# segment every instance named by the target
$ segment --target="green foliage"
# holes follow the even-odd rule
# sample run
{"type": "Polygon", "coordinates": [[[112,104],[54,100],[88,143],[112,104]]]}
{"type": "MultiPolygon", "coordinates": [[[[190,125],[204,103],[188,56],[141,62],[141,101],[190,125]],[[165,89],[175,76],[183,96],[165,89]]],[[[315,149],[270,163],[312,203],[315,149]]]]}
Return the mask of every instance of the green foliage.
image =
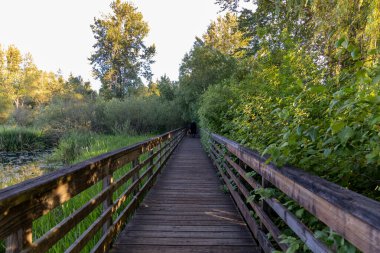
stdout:
{"type": "Polygon", "coordinates": [[[159,92],[159,96],[164,100],[171,101],[175,99],[176,91],[177,87],[175,83],[169,80],[171,79],[165,75],[164,75],[157,81],[157,85],[159,92]]]}
{"type": "Polygon", "coordinates": [[[91,55],[90,59],[96,77],[102,82],[101,94],[105,99],[118,98],[123,98],[130,93],[130,88],[136,88],[142,85],[141,76],[145,77],[146,79],[150,80],[152,75],[149,64],[153,63],[152,58],[155,53],[155,49],[154,45],[147,47],[143,41],[148,34],[149,30],[148,25],[143,19],[142,14],[130,3],[125,3],[120,0],[116,0],[111,3],[112,14],[105,15],[101,18],[95,18],[95,22],[91,26],[96,42],[94,46],[95,52],[91,55]]]}
{"type": "Polygon", "coordinates": [[[68,99],[55,99],[54,102],[47,106],[43,107],[37,116],[34,124],[39,128],[45,131],[50,133],[58,138],[62,136],[67,132],[72,130],[83,131],[87,131],[91,130],[92,126],[92,122],[97,118],[98,104],[94,103],[88,103],[85,101],[73,98],[68,99]]]}
{"type": "Polygon", "coordinates": [[[355,247],[347,241],[340,235],[334,232],[330,229],[326,228],[322,230],[317,230],[314,234],[316,238],[322,240],[328,245],[337,250],[336,251],[336,252],[341,253],[356,253],[357,251],[355,247]]]}
{"type": "Polygon", "coordinates": [[[147,133],[152,132],[161,133],[183,125],[181,117],[181,112],[175,101],[162,100],[159,96],[136,97],[132,96],[123,100],[114,99],[106,101],[98,99],[90,103],[85,100],[72,99],[58,100],[43,109],[36,119],[35,123],[38,127],[59,137],[63,136],[67,132],[72,130],[79,131],[91,131],[99,133],[118,134],[124,134],[147,133]]]}
{"type": "MultiPolygon", "coordinates": [[[[288,244],[289,246],[289,247],[285,252],[285,253],[289,253],[302,252],[308,252],[308,250],[307,246],[303,244],[303,242],[299,239],[292,236],[282,235],[280,236],[281,242],[281,243],[288,244]]],[[[275,251],[272,253],[278,253],[282,251],[280,251],[275,251]]]]}
{"type": "MultiPolygon", "coordinates": [[[[378,43],[380,36],[379,30],[374,28],[379,26],[380,1],[299,1],[288,0],[284,1],[253,1],[257,4],[255,11],[245,9],[239,12],[239,30],[249,42],[242,58],[237,60],[233,73],[228,77],[209,83],[206,90],[198,93],[202,96],[193,105],[198,111],[201,127],[226,136],[268,156],[268,162],[273,162],[280,167],[287,164],[303,169],[344,187],[365,195],[376,200],[380,200],[379,188],[380,182],[380,68],[378,43]]],[[[287,207],[312,230],[317,231],[323,241],[339,252],[356,252],[355,248],[337,234],[330,231],[326,232],[325,226],[303,208],[269,188],[251,192],[247,201],[256,201],[271,197],[275,197],[284,202],[287,207]]],[[[289,252],[308,252],[304,244],[291,233],[284,233],[283,242],[290,245],[289,252]]],[[[227,9],[238,10],[239,1],[222,0],[217,2],[227,9]]],[[[284,232],[286,227],[281,221],[277,221],[284,232]]],[[[211,39],[218,39],[217,35],[212,35],[211,39]]],[[[198,66],[205,66],[206,60],[198,66]]]]}
{"type": "MultiPolygon", "coordinates": [[[[235,79],[211,87],[203,94],[199,111],[202,126],[225,135],[265,154],[270,154],[270,160],[280,165],[291,164],[314,173],[348,188],[374,198],[379,198],[378,192],[374,190],[379,183],[375,179],[380,176],[379,137],[378,133],[379,119],[379,67],[376,63],[370,68],[363,65],[353,52],[352,60],[356,61],[356,72],[350,67],[341,73],[339,79],[324,79],[324,72],[313,62],[313,58],[295,44],[287,41],[287,48],[273,52],[263,46],[258,53],[262,55],[253,62],[253,71],[240,81],[235,79]]],[[[356,46],[348,47],[344,50],[358,51],[356,46]]]]}
{"type": "Polygon", "coordinates": [[[7,151],[12,152],[10,151],[28,150],[41,149],[45,148],[48,144],[48,139],[42,131],[37,130],[29,128],[15,127],[10,127],[4,126],[0,128],[0,151],[7,151]]]}
{"type": "Polygon", "coordinates": [[[180,67],[180,71],[179,82],[180,84],[178,96],[183,114],[183,118],[188,121],[192,121],[197,118],[198,103],[201,95],[211,86],[221,82],[226,79],[230,78],[236,69],[236,60],[232,57],[223,54],[216,49],[206,45],[200,40],[198,39],[190,53],[186,54],[180,67]]]}
{"type": "Polygon", "coordinates": [[[9,97],[5,95],[6,94],[0,92],[0,124],[3,123],[5,123],[8,119],[11,113],[13,108],[12,103],[12,102],[9,98],[9,97]]]}
{"type": "Polygon", "coordinates": [[[71,163],[77,159],[82,153],[90,148],[98,137],[89,132],[72,132],[68,133],[60,139],[59,143],[50,160],[58,162],[61,162],[66,165],[71,163]]]}
{"type": "Polygon", "coordinates": [[[240,58],[243,57],[246,51],[244,50],[248,45],[249,39],[245,38],[243,32],[239,28],[239,24],[237,15],[229,12],[227,12],[225,16],[219,16],[216,21],[212,21],[203,37],[205,45],[213,48],[226,55],[232,56],[236,58],[240,58]]]}

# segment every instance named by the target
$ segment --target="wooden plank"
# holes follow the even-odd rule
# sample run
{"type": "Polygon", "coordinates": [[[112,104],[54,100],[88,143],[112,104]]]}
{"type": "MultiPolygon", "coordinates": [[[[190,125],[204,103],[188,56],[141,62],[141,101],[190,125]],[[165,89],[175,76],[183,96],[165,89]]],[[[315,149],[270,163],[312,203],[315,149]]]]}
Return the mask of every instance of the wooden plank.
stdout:
{"type": "Polygon", "coordinates": [[[150,188],[154,181],[154,179],[158,174],[164,164],[165,164],[171,153],[178,144],[181,138],[177,136],[178,137],[173,140],[177,143],[170,149],[166,150],[163,155],[167,154],[167,156],[162,163],[161,161],[158,170],[152,174],[151,171],[157,165],[160,160],[158,160],[144,172],[144,175],[134,182],[138,183],[141,178],[145,177],[145,175],[151,174],[147,181],[141,189],[134,197],[127,207],[118,217],[113,225],[109,229],[107,233],[103,235],[103,236],[94,247],[91,252],[96,253],[101,252],[105,252],[108,250],[108,246],[111,242],[117,233],[120,231],[123,224],[130,214],[134,211],[138,204],[142,199],[144,195],[150,188]]]}
{"type": "MultiPolygon", "coordinates": [[[[162,155],[168,163],[153,189],[147,196],[128,225],[115,242],[110,252],[140,252],[156,252],[156,248],[163,252],[181,252],[185,248],[193,252],[230,252],[259,252],[256,244],[228,194],[223,194],[219,188],[219,183],[211,162],[207,158],[201,147],[198,139],[186,138],[176,150],[175,154],[170,158],[164,154],[162,155]],[[183,156],[186,154],[186,163],[190,166],[177,166],[177,155],[183,156]],[[197,161],[192,167],[191,161],[197,161]]],[[[162,168],[157,169],[158,174],[162,168]]]]}
{"type": "MultiPolygon", "coordinates": [[[[141,169],[140,165],[139,158],[138,156],[136,159],[132,161],[132,167],[137,167],[138,165],[141,169]]],[[[139,171],[138,171],[133,175],[132,180],[132,182],[137,182],[135,181],[139,180],[139,171]]],[[[134,190],[133,193],[133,195],[137,195],[136,194],[139,190],[139,185],[137,185],[134,190]]]]}
{"type": "Polygon", "coordinates": [[[125,233],[128,233],[128,231],[155,231],[157,234],[157,231],[162,232],[212,232],[210,233],[219,232],[243,232],[247,235],[250,236],[245,226],[237,226],[233,224],[220,226],[206,225],[197,226],[191,225],[186,226],[184,225],[161,225],[153,226],[141,224],[136,222],[133,220],[129,223],[128,223],[125,229],[125,233]]]}
{"type": "MultiPolygon", "coordinates": [[[[325,244],[318,239],[314,237],[313,232],[308,228],[293,214],[278,201],[273,198],[269,198],[264,200],[279,216],[295,233],[313,252],[329,252],[330,250],[325,244]]],[[[245,171],[238,165],[234,162],[227,155],[226,159],[228,162],[239,174],[253,189],[258,189],[262,187],[257,183],[253,178],[247,177],[245,171]]]]}
{"type": "Polygon", "coordinates": [[[38,239],[30,245],[31,246],[27,248],[21,253],[33,252],[38,253],[45,252],[52,246],[57,242],[68,232],[76,225],[81,221],[98,206],[106,199],[110,191],[110,188],[106,188],[100,193],[96,196],[90,201],[63,220],[57,225],[46,233],[45,235],[38,239]]]}
{"type": "Polygon", "coordinates": [[[111,217],[112,213],[112,207],[109,207],[106,211],[102,213],[100,217],[93,223],[90,226],[70,247],[64,252],[66,253],[79,253],[83,248],[94,236],[107,220],[111,217]]]}
{"type": "MultiPolygon", "coordinates": [[[[252,208],[259,218],[262,224],[260,227],[264,234],[263,226],[262,225],[264,225],[266,229],[270,232],[274,239],[283,251],[287,250],[289,246],[287,244],[281,243],[280,235],[282,234],[280,230],[278,228],[272,221],[265,211],[257,203],[253,202],[249,202],[249,204],[252,208]]],[[[244,186],[238,179],[230,170],[227,166],[224,166],[228,174],[237,186],[243,196],[244,196],[245,200],[247,200],[250,195],[248,191],[244,186]]]]}
{"type": "Polygon", "coordinates": [[[271,243],[267,238],[265,234],[260,228],[256,221],[253,218],[244,202],[237,193],[232,187],[229,181],[229,180],[221,168],[221,165],[217,164],[217,166],[221,175],[231,194],[236,204],[250,229],[259,243],[259,245],[265,253],[270,253],[275,250],[271,243]]]}
{"type": "Polygon", "coordinates": [[[343,188],[316,176],[311,175],[306,172],[291,167],[285,166],[279,169],[274,165],[265,163],[266,159],[262,157],[257,153],[219,135],[211,134],[212,138],[219,143],[226,146],[228,150],[256,171],[275,186],[306,209],[331,228],[342,235],[349,241],[364,252],[380,252],[380,203],[361,195],[343,188]]]}
{"type": "Polygon", "coordinates": [[[118,245],[142,245],[140,244],[147,245],[171,245],[190,246],[194,245],[201,246],[225,246],[229,245],[242,246],[255,246],[251,238],[247,237],[243,238],[242,237],[234,238],[190,238],[186,237],[182,238],[178,237],[171,238],[161,237],[157,237],[158,235],[155,237],[123,237],[118,241],[118,245]]]}
{"type": "Polygon", "coordinates": [[[142,238],[157,238],[155,237],[164,238],[201,238],[205,239],[205,238],[228,239],[235,239],[248,238],[252,245],[252,236],[247,233],[241,230],[237,231],[212,231],[214,232],[206,231],[181,231],[183,232],[175,231],[176,232],[170,231],[159,231],[159,234],[156,230],[151,231],[137,230],[128,230],[123,234],[123,238],[131,238],[135,237],[142,238]]]}
{"type": "MultiPolygon", "coordinates": [[[[322,242],[316,238],[315,238],[313,233],[297,218],[288,210],[283,206],[275,199],[265,199],[264,202],[274,210],[285,222],[313,252],[323,253],[324,252],[330,252],[331,250],[322,242]]],[[[270,219],[262,209],[253,202],[249,202],[250,205],[255,211],[263,225],[268,229],[282,250],[286,251],[288,246],[280,243],[281,239],[279,237],[281,233],[278,228],[274,225],[270,219]]],[[[245,171],[229,157],[225,156],[226,161],[230,164],[253,189],[258,189],[263,187],[251,178],[247,178],[245,171]]],[[[226,168],[230,176],[238,186],[246,199],[248,199],[249,194],[248,191],[237,179],[229,170],[225,164],[225,168],[226,168]]],[[[217,146],[213,147],[220,153],[217,146]]]]}
{"type": "Polygon", "coordinates": [[[207,251],[205,250],[205,246],[199,246],[195,245],[189,246],[188,245],[184,246],[159,245],[154,245],[154,248],[150,245],[128,245],[126,248],[125,245],[121,245],[114,248],[112,252],[117,253],[125,253],[127,248],[128,252],[139,253],[180,253],[178,252],[185,253],[205,252],[210,253],[255,253],[259,252],[258,248],[253,246],[207,246],[207,251]]]}
{"type": "MultiPolygon", "coordinates": [[[[103,212],[105,212],[109,209],[108,208],[112,206],[113,202],[112,197],[112,193],[109,192],[106,197],[106,198],[103,203],[103,212]]],[[[105,190],[109,188],[113,181],[113,176],[111,175],[109,175],[104,178],[103,179],[103,190],[105,190]]],[[[106,232],[111,225],[112,223],[112,216],[110,216],[110,217],[103,225],[103,233],[107,233],[106,232]]]]}
{"type": "Polygon", "coordinates": [[[24,224],[23,228],[20,229],[16,232],[7,237],[5,241],[5,252],[8,253],[17,253],[28,247],[32,244],[32,221],[27,222],[29,223],[24,224]]]}

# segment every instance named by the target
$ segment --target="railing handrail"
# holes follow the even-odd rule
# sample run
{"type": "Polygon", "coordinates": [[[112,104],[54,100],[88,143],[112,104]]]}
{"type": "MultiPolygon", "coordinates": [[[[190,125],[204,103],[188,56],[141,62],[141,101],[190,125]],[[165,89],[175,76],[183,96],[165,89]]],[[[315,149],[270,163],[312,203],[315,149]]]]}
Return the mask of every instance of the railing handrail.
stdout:
{"type": "MultiPolygon", "coordinates": [[[[236,142],[222,136],[210,132],[210,138],[218,144],[223,146],[232,154],[262,176],[262,177],[295,201],[320,220],[336,232],[340,234],[354,245],[364,252],[380,252],[380,202],[371,199],[301,170],[288,166],[279,168],[272,163],[266,163],[267,159],[263,157],[257,152],[243,146],[236,142]]],[[[213,150],[214,154],[228,158],[223,152],[218,154],[217,150],[213,150]]],[[[228,162],[232,167],[237,165],[230,158],[228,162]]]]}
{"type": "Polygon", "coordinates": [[[45,174],[41,176],[29,179],[22,182],[5,188],[0,190],[0,210],[5,207],[9,207],[10,204],[13,205],[19,204],[17,198],[21,195],[26,194],[29,199],[30,193],[52,183],[56,184],[66,176],[72,173],[87,169],[91,165],[103,166],[106,164],[102,164],[106,161],[118,159],[119,157],[127,154],[142,148],[147,148],[154,143],[182,129],[183,128],[179,128],[174,130],[167,132],[158,136],[153,137],[141,142],[134,144],[115,150],[105,153],[81,162],[77,163],[73,165],[64,167],[58,170],[45,174]]]}
{"type": "MultiPolygon", "coordinates": [[[[6,252],[44,252],[49,248],[47,244],[55,245],[52,241],[56,242],[76,225],[74,220],[82,220],[90,211],[103,202],[103,213],[94,226],[89,228],[88,235],[97,231],[98,227],[103,225],[103,230],[105,234],[102,238],[102,243],[96,246],[99,253],[109,246],[102,247],[113,240],[109,236],[117,233],[120,229],[122,223],[130,212],[134,210],[144,194],[148,189],[176,146],[184,135],[183,127],[174,130],[138,143],[110,152],[98,156],[76,164],[23,182],[0,190],[0,239],[7,238],[8,247],[6,252]],[[69,217],[65,218],[62,222],[36,241],[36,243],[32,242],[32,222],[100,181],[103,181],[103,190],[69,217]],[[112,201],[112,193],[132,177],[132,183],[116,202],[112,201]],[[131,170],[113,183],[113,172],[132,161],[131,170]],[[111,215],[125,202],[130,194],[136,195],[114,223],[111,215]],[[140,162],[138,157],[149,151],[149,155],[144,161],[140,162]],[[152,152],[154,147],[158,148],[156,152],[152,152]],[[139,190],[144,181],[144,186],[139,190]],[[140,177],[139,172],[143,171],[140,177]]],[[[88,238],[78,238],[78,245],[73,245],[67,252],[77,252],[84,246],[83,242],[88,241],[88,238]]]]}

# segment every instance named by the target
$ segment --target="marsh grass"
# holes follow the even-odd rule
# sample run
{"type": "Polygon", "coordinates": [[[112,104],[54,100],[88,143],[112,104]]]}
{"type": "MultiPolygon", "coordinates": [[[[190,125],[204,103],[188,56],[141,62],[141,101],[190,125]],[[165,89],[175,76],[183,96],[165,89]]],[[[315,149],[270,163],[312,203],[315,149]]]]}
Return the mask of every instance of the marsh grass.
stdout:
{"type": "Polygon", "coordinates": [[[24,150],[29,150],[44,149],[49,143],[47,138],[42,131],[31,128],[20,127],[4,126],[0,126],[0,151],[8,151],[10,152],[24,150]]]}

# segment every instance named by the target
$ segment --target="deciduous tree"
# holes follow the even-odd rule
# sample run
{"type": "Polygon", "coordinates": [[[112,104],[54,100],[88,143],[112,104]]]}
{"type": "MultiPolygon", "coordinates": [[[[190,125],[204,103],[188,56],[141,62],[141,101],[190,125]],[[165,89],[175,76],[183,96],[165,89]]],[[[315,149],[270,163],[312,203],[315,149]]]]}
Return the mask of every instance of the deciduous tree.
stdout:
{"type": "Polygon", "coordinates": [[[153,62],[152,58],[155,53],[155,49],[154,45],[146,46],[143,39],[148,35],[149,29],[148,24],[144,21],[141,13],[131,3],[125,3],[120,0],[117,0],[111,3],[112,14],[106,15],[101,18],[95,18],[94,24],[91,26],[96,42],[94,46],[95,51],[89,58],[91,62],[95,76],[100,79],[102,86],[100,90],[101,94],[108,99],[113,97],[122,98],[126,96],[132,88],[136,88],[142,84],[142,77],[150,80],[152,76],[150,66],[153,62]]]}

